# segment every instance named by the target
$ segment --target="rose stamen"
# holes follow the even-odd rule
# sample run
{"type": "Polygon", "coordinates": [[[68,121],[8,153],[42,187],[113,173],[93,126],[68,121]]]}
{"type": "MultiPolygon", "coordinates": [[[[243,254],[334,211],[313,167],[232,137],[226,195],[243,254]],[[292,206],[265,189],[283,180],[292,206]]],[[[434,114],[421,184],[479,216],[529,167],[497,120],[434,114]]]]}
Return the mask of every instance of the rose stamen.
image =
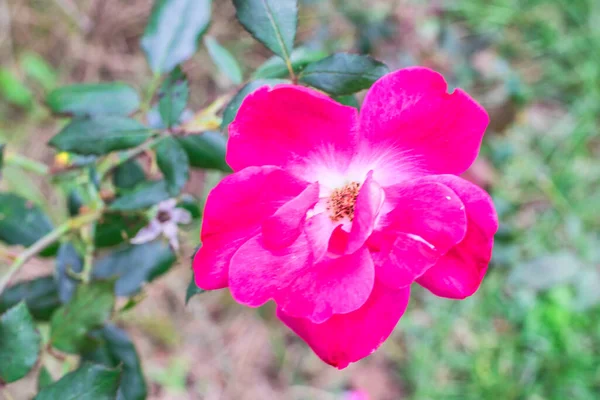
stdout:
{"type": "Polygon", "coordinates": [[[343,187],[333,190],[327,204],[327,210],[329,211],[331,220],[336,222],[346,217],[351,221],[353,220],[354,216],[356,202],[360,188],[360,184],[356,182],[352,182],[343,187]]]}

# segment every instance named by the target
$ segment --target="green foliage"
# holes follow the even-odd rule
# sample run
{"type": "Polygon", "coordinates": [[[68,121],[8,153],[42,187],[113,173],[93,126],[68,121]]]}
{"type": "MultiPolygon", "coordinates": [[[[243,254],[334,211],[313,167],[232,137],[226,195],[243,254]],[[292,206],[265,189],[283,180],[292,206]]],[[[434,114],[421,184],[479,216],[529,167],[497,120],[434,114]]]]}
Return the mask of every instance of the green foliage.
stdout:
{"type": "Polygon", "coordinates": [[[294,44],[296,34],[298,17],[298,7],[297,0],[233,0],[236,10],[236,15],[241,24],[259,41],[276,54],[285,60],[289,60],[294,44]]]}
{"type": "Polygon", "coordinates": [[[60,87],[49,94],[46,99],[46,103],[53,113],[61,115],[76,116],[115,115],[125,116],[129,115],[138,109],[140,102],[138,93],[133,88],[123,83],[114,82],[110,83],[88,84],[80,84],[60,87]]]}
{"type": "Polygon", "coordinates": [[[188,285],[186,292],[185,303],[188,304],[191,298],[195,296],[204,292],[204,290],[198,287],[195,282],[195,278],[193,274],[192,273],[192,278],[189,284],[188,285]]]}
{"type": "Polygon", "coordinates": [[[167,190],[171,197],[177,196],[181,191],[189,179],[189,161],[187,153],[179,142],[173,138],[165,138],[156,147],[156,155],[157,163],[164,176],[167,187],[167,190]]]}
{"type": "Polygon", "coordinates": [[[116,212],[106,212],[96,226],[95,238],[95,245],[100,248],[115,246],[135,236],[139,230],[147,224],[147,219],[144,217],[136,214],[134,215],[124,214],[116,212]]]}
{"type": "Polygon", "coordinates": [[[53,276],[47,276],[26,281],[16,284],[4,290],[0,295],[0,314],[22,302],[25,302],[32,316],[37,320],[45,321],[49,320],[52,314],[61,304],[56,283],[53,276]]]}
{"type": "MultiPolygon", "coordinates": [[[[286,78],[290,72],[284,60],[278,56],[273,56],[266,61],[256,70],[252,76],[255,79],[269,79],[286,78]]],[[[290,60],[294,73],[299,73],[309,64],[320,60],[328,56],[327,52],[317,49],[315,50],[304,47],[300,47],[293,50],[290,55],[290,60]]]]}
{"type": "Polygon", "coordinates": [[[41,340],[40,336],[36,329],[33,319],[24,303],[19,303],[18,305],[10,309],[0,317],[0,361],[0,382],[10,383],[22,378],[31,370],[37,361],[39,355],[41,340]]]}
{"type": "Polygon", "coordinates": [[[220,72],[226,76],[235,84],[241,84],[243,80],[242,70],[238,63],[228,50],[220,45],[213,37],[208,36],[204,38],[204,42],[211,57],[220,72]]]}
{"type": "Polygon", "coordinates": [[[75,119],[70,123],[59,133],[50,140],[48,144],[59,150],[67,152],[71,152],[86,155],[102,155],[117,150],[125,149],[137,146],[147,140],[151,135],[151,130],[137,121],[126,117],[118,116],[105,116],[80,119],[75,119]]]}
{"type": "Polygon", "coordinates": [[[83,354],[83,359],[87,361],[105,365],[113,368],[121,366],[122,370],[122,375],[117,400],[146,400],[147,388],[144,378],[139,358],[132,341],[126,332],[111,324],[107,324],[101,329],[93,332],[93,336],[100,343],[96,349],[92,352],[83,354]]]}
{"type": "Polygon", "coordinates": [[[46,367],[42,366],[39,371],[37,384],[37,388],[38,392],[42,389],[54,383],[54,381],[50,373],[49,372],[46,367]]]}
{"type": "Polygon", "coordinates": [[[220,132],[207,131],[201,134],[193,134],[178,138],[176,139],[186,152],[191,166],[197,168],[212,169],[227,172],[232,171],[225,161],[226,139],[220,132]]]}
{"type": "Polygon", "coordinates": [[[61,379],[55,383],[44,388],[40,392],[33,400],[54,400],[58,399],[67,400],[116,400],[120,381],[121,372],[119,368],[115,369],[109,369],[103,366],[89,364],[85,364],[78,369],[66,375],[61,379]]]}
{"type": "Polygon", "coordinates": [[[146,180],[146,175],[144,171],[142,166],[137,161],[133,160],[129,160],[116,168],[113,173],[113,184],[119,189],[132,189],[132,188],[146,180]]]}
{"type": "Polygon", "coordinates": [[[8,103],[18,107],[27,109],[31,108],[33,101],[33,94],[29,88],[23,84],[21,80],[12,72],[9,70],[4,68],[0,68],[0,96],[5,99],[8,103]]]}
{"type": "Polygon", "coordinates": [[[83,260],[71,243],[63,243],[59,248],[56,258],[55,278],[59,296],[62,303],[68,303],[75,292],[78,282],[73,276],[73,275],[81,273],[83,269],[83,260]]]}
{"type": "Polygon", "coordinates": [[[71,301],[63,306],[54,313],[50,322],[51,330],[51,337],[50,342],[52,346],[67,353],[77,353],[90,346],[90,339],[88,334],[91,330],[100,326],[111,316],[115,302],[114,291],[115,281],[103,281],[85,285],[79,285],[71,301]]]}
{"type": "Polygon", "coordinates": [[[185,108],[189,97],[189,85],[186,77],[180,67],[176,67],[167,77],[164,81],[158,93],[159,101],[159,110],[162,121],[166,127],[176,126],[180,119],[181,115],[185,108]]]}
{"type": "Polygon", "coordinates": [[[159,180],[157,181],[149,181],[136,185],[134,189],[124,194],[115,200],[110,206],[110,210],[115,211],[123,211],[121,212],[138,210],[150,207],[158,203],[166,200],[172,197],[169,191],[169,186],[165,180],[159,180]]]}
{"type": "Polygon", "coordinates": [[[53,229],[53,225],[45,213],[36,205],[26,199],[11,193],[0,193],[0,240],[12,245],[17,245],[30,246],[53,229]]]}
{"type": "Polygon", "coordinates": [[[368,56],[343,53],[338,53],[316,62],[309,64],[302,72],[299,77],[300,81],[335,96],[349,95],[364,89],[368,88],[377,80],[389,72],[389,69],[382,63],[375,60],[368,56]]]}
{"type": "Polygon", "coordinates": [[[153,280],[168,271],[175,261],[175,255],[168,244],[159,239],[154,241],[138,245],[131,245],[125,246],[114,251],[99,259],[94,265],[93,276],[96,279],[116,279],[115,292],[117,296],[130,296],[138,293],[144,284],[153,280]]]}
{"type": "Polygon", "coordinates": [[[149,21],[141,41],[141,45],[146,55],[151,69],[156,73],[168,73],[178,65],[191,57],[197,49],[197,43],[208,27],[211,13],[211,0],[156,0],[149,21]]]}

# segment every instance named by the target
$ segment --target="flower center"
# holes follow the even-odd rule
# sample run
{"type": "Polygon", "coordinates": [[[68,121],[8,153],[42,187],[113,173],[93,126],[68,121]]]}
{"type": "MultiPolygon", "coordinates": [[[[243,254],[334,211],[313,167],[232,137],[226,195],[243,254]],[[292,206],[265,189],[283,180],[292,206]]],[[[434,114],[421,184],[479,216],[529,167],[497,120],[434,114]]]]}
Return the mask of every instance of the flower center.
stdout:
{"type": "Polygon", "coordinates": [[[327,210],[330,214],[330,217],[332,221],[336,222],[347,217],[351,221],[354,219],[355,205],[360,189],[360,184],[356,182],[352,182],[343,187],[333,190],[327,204],[327,210]]]}
{"type": "Polygon", "coordinates": [[[170,212],[162,210],[157,213],[157,220],[162,223],[168,222],[171,218],[171,216],[170,212]]]}

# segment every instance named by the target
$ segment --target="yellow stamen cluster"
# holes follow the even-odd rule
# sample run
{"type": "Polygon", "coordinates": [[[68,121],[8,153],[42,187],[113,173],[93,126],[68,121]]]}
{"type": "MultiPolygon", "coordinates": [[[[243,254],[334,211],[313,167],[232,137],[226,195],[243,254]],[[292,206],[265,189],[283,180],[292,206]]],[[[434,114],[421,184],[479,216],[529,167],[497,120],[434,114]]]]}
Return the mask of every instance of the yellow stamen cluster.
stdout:
{"type": "Polygon", "coordinates": [[[360,188],[360,184],[356,182],[352,182],[343,187],[333,190],[327,204],[327,210],[329,213],[332,221],[336,222],[346,217],[351,221],[353,220],[354,216],[356,202],[360,188]]]}

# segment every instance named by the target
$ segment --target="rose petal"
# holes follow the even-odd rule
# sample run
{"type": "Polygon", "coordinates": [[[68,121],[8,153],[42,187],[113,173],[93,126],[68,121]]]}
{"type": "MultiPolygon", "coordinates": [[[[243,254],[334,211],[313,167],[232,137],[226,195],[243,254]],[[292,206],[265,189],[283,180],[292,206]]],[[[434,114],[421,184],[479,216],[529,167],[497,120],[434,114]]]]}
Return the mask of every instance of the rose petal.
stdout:
{"type": "MultiPolygon", "coordinates": [[[[356,148],[358,118],[356,109],[342,105],[314,90],[294,85],[280,85],[271,89],[267,87],[260,88],[245,99],[240,108],[236,118],[229,127],[230,137],[227,150],[227,162],[236,171],[248,166],[274,165],[291,170],[299,176],[307,176],[311,169],[317,168],[315,160],[343,169],[343,164],[347,165],[356,148]]],[[[306,179],[312,181],[317,179],[306,179]]]]}
{"type": "Polygon", "coordinates": [[[410,287],[398,290],[393,290],[380,284],[375,284],[372,292],[366,303],[356,311],[347,314],[335,315],[321,324],[316,324],[304,318],[294,318],[278,308],[277,315],[284,323],[304,340],[323,361],[337,368],[342,369],[374,352],[389,336],[406,309],[409,299],[410,287]]]}
{"type": "Polygon", "coordinates": [[[265,220],[262,225],[263,240],[267,247],[272,248],[282,248],[291,245],[301,233],[308,210],[315,206],[319,198],[319,184],[316,182],[307,187],[305,190],[296,197],[285,204],[275,212],[275,214],[265,220]]]}
{"type": "Polygon", "coordinates": [[[313,264],[310,245],[305,235],[301,235],[290,247],[276,250],[266,248],[261,236],[254,237],[241,246],[232,258],[229,273],[229,285],[233,296],[238,302],[254,307],[262,305],[270,299],[274,299],[277,304],[290,315],[307,318],[315,322],[322,322],[336,313],[345,313],[353,311],[362,306],[369,296],[373,286],[374,278],[373,264],[368,250],[364,248],[351,255],[335,258],[326,257],[320,262],[313,264]]]}
{"type": "Polygon", "coordinates": [[[492,254],[493,238],[498,228],[498,221],[492,200],[487,193],[475,185],[461,178],[451,175],[442,175],[424,178],[430,181],[440,182],[449,187],[458,194],[465,205],[467,218],[467,230],[466,235],[462,241],[445,255],[416,282],[420,284],[438,296],[456,299],[463,299],[475,293],[484,277],[492,254]]]}
{"type": "Polygon", "coordinates": [[[466,232],[467,222],[463,204],[456,193],[443,184],[418,179],[386,189],[386,199],[395,204],[394,208],[384,217],[378,229],[386,233],[401,232],[417,236],[433,246],[438,253],[443,254],[463,239],[466,232]]]}
{"type": "Polygon", "coordinates": [[[265,167],[250,167],[227,177],[216,186],[208,196],[204,213],[201,238],[203,245],[194,257],[194,268],[197,286],[207,290],[226,287],[228,282],[228,267],[230,259],[238,248],[250,238],[260,232],[263,221],[272,215],[283,205],[300,194],[309,184],[276,167],[267,166],[265,167]]]}
{"type": "Polygon", "coordinates": [[[427,68],[414,67],[405,69],[386,75],[375,83],[366,95],[360,115],[360,127],[362,135],[375,149],[396,147],[399,159],[407,159],[424,172],[461,174],[470,166],[477,156],[483,135],[489,121],[489,117],[483,108],[461,89],[457,89],[451,94],[447,94],[447,85],[442,75],[427,68]]]}
{"type": "Polygon", "coordinates": [[[338,223],[334,223],[326,212],[325,212],[314,215],[305,222],[304,229],[313,254],[314,263],[320,261],[327,253],[330,244],[330,240],[335,229],[341,225],[338,223]]]}
{"type": "Polygon", "coordinates": [[[148,242],[153,240],[157,238],[162,232],[163,227],[161,223],[159,223],[156,219],[152,219],[149,224],[138,232],[135,237],[131,239],[131,244],[140,244],[148,242]]]}

